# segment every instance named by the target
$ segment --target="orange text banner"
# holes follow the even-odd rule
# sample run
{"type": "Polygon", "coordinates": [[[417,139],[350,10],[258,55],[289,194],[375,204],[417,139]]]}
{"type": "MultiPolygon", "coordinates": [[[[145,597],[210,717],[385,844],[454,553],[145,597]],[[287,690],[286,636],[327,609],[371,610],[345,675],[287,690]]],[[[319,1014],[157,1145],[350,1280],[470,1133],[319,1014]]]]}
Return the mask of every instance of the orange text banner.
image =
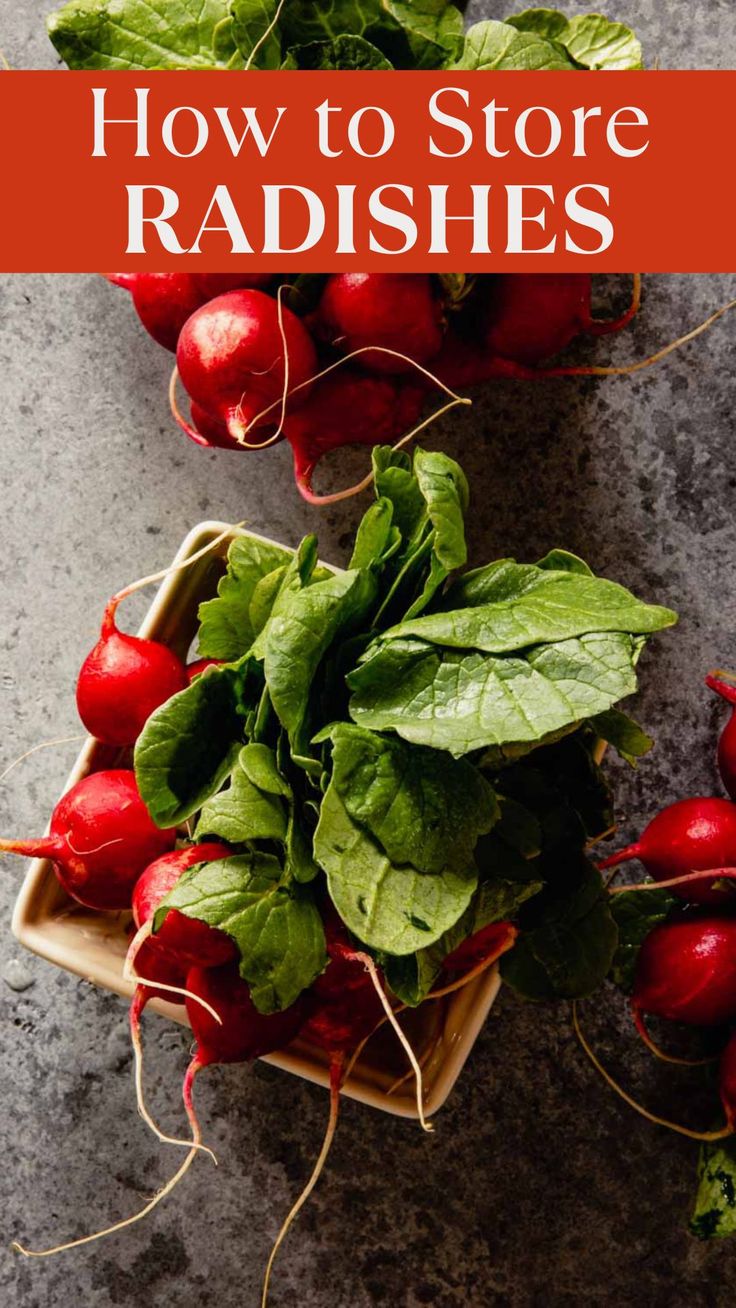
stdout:
{"type": "Polygon", "coordinates": [[[728,271],[733,267],[734,199],[732,152],[736,72],[569,73],[434,72],[128,73],[7,72],[0,77],[4,195],[0,213],[0,267],[5,271],[195,270],[331,271],[341,269],[425,270],[728,271]]]}

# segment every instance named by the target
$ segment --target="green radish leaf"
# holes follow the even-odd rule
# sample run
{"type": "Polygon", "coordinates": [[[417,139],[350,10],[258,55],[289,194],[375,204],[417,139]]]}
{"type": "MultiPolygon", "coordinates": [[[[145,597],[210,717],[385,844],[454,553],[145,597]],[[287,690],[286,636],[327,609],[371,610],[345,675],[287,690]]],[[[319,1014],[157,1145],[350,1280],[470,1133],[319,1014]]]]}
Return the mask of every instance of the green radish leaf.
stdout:
{"type": "Polygon", "coordinates": [[[634,720],[620,710],[611,709],[590,719],[590,724],[598,737],[613,747],[624,761],[635,768],[639,758],[644,756],[653,748],[654,742],[634,720]]]}
{"type": "Polygon", "coordinates": [[[611,980],[629,993],[633,988],[637,960],[640,948],[649,932],[666,919],[678,901],[667,890],[653,889],[649,891],[621,893],[610,896],[611,911],[619,933],[618,943],[611,967],[611,980]]]}
{"type": "Polygon", "coordinates": [[[199,649],[201,656],[231,661],[241,657],[249,648],[256,634],[251,613],[251,604],[259,584],[276,570],[285,567],[293,556],[291,552],[269,542],[247,535],[235,539],[229,549],[227,571],[219,582],[217,598],[203,602],[199,608],[199,649]]]}
{"type": "Polygon", "coordinates": [[[698,1186],[693,1215],[689,1226],[690,1232],[700,1240],[720,1239],[736,1234],[736,1142],[732,1138],[717,1142],[703,1142],[700,1147],[697,1174],[698,1186]]]}
{"type": "Polygon", "coordinates": [[[594,633],[553,644],[542,644],[516,655],[493,655],[442,648],[411,639],[381,640],[371,647],[347,680],[351,690],[350,717],[358,724],[376,731],[392,730],[410,742],[444,750],[457,756],[490,746],[519,742],[539,742],[543,737],[605,710],[637,689],[634,668],[635,644],[631,637],[620,632],[594,633]]]}
{"type": "Polygon", "coordinates": [[[397,955],[410,954],[431,944],[459,919],[469,904],[477,884],[477,876],[472,868],[460,873],[449,871],[432,875],[419,873],[410,865],[395,865],[363,829],[352,820],[334,786],[330,784],[322,802],[319,821],[314,839],[315,857],[327,875],[330,895],[343,921],[356,937],[371,948],[397,955]]]}
{"type": "Polygon", "coordinates": [[[278,26],[274,26],[279,0],[232,0],[229,6],[232,14],[233,36],[245,64],[254,69],[275,70],[281,66],[282,58],[281,38],[278,26]]]}
{"type": "Polygon", "coordinates": [[[354,71],[371,70],[393,70],[393,65],[378,48],[362,37],[343,34],[331,40],[325,41],[318,41],[291,47],[282,65],[283,70],[350,70],[354,71]]]}
{"type": "Polygon", "coordinates": [[[401,543],[401,535],[393,524],[393,506],[390,500],[382,497],[377,499],[364,515],[358,527],[352,554],[349,564],[349,569],[358,569],[379,566],[394,554],[401,543]]]}
{"type": "Polygon", "coordinates": [[[251,659],[247,656],[236,664],[212,669],[166,702],[149,717],[135,747],[134,761],[136,778],[141,795],[156,825],[164,828],[181,824],[197,812],[207,800],[219,790],[235,766],[243,741],[246,717],[260,696],[260,679],[251,659]]]}
{"type": "Polygon", "coordinates": [[[329,571],[319,566],[317,560],[317,540],[312,534],[302,540],[297,550],[292,553],[289,563],[282,574],[277,588],[269,595],[268,600],[263,596],[263,608],[259,608],[258,618],[266,617],[250,649],[253,656],[260,660],[264,659],[271,623],[288,608],[293,596],[313,583],[332,575],[329,571]],[[271,606],[265,617],[266,601],[271,606]]]}
{"type": "Polygon", "coordinates": [[[310,691],[321,660],[337,637],[345,638],[365,617],[375,598],[376,582],[371,572],[350,570],[329,577],[289,596],[288,602],[277,610],[276,606],[266,629],[264,664],[266,680],[275,712],[288,735],[293,755],[305,756],[308,752],[310,701],[310,691]]]}
{"type": "Polygon", "coordinates": [[[384,634],[385,639],[413,637],[450,648],[482,650],[491,654],[524,649],[532,645],[563,641],[590,633],[619,632],[649,634],[676,623],[677,617],[672,611],[640,601],[617,583],[571,571],[552,571],[503,559],[456,584],[447,594],[442,612],[405,620],[384,634]]]}
{"type": "Polygon", "coordinates": [[[277,597],[282,587],[287,571],[287,565],[282,565],[259,579],[254,588],[248,608],[248,619],[255,641],[270,617],[277,597]]]}
{"type": "Polygon", "coordinates": [[[365,828],[394,864],[410,864],[422,873],[441,873],[444,869],[462,872],[473,865],[473,852],[479,836],[490,831],[500,814],[493,789],[474,766],[463,760],[455,760],[437,751],[408,746],[397,738],[387,738],[344,722],[333,727],[332,784],[352,820],[365,828]]]}
{"type": "Polygon", "coordinates": [[[563,549],[552,549],[536,564],[537,568],[549,571],[567,571],[590,577],[595,575],[587,563],[579,557],[563,549]]]}
{"type": "Polygon", "coordinates": [[[347,0],[290,0],[281,13],[280,24],[282,48],[287,50],[317,43],[331,43],[347,36],[359,38],[378,49],[392,66],[399,68],[428,68],[441,67],[458,52],[462,45],[462,18],[459,12],[445,0],[347,0]]]}
{"type": "Polygon", "coordinates": [[[456,6],[444,0],[387,0],[387,7],[404,28],[416,68],[434,68],[443,66],[459,56],[464,44],[464,27],[462,14],[456,6]]]}
{"type": "Polygon", "coordinates": [[[235,69],[244,67],[232,31],[229,0],[70,0],[62,8],[51,14],[47,23],[50,39],[69,68],[77,70],[167,70],[235,69]]]}
{"type": "Polygon", "coordinates": [[[504,881],[501,877],[480,885],[469,907],[456,924],[443,934],[435,944],[404,957],[382,956],[381,963],[389,986],[400,1001],[413,1007],[421,1003],[434,985],[441,972],[444,961],[463,941],[492,923],[510,920],[522,905],[542,889],[540,881],[523,883],[504,881]]]}
{"type": "Polygon", "coordinates": [[[631,28],[596,13],[581,15],[569,19],[559,11],[541,8],[532,9],[505,19],[506,23],[523,32],[534,33],[562,46],[577,64],[587,70],[640,70],[643,66],[641,45],[631,28]]]}
{"type": "Polygon", "coordinates": [[[252,785],[269,795],[281,796],[288,800],[292,798],[292,789],[280,771],[274,751],[264,744],[258,743],[251,743],[242,750],[239,757],[240,766],[252,785]]]}
{"type": "Polygon", "coordinates": [[[240,973],[249,986],[253,1003],[261,1012],[269,1013],[288,1008],[325,968],[327,960],[322,920],[310,892],[303,887],[284,883],[282,868],[272,855],[253,852],[196,866],[182,876],[156,912],[153,930],[159,929],[168,911],[172,909],[226,932],[235,942],[240,954],[240,973]]]}
{"type": "Polygon", "coordinates": [[[575,888],[559,893],[551,890],[534,898],[529,910],[536,923],[525,930],[512,950],[501,959],[501,969],[504,980],[526,998],[539,999],[558,997],[567,999],[582,998],[594,992],[608,974],[617,947],[618,931],[600,874],[594,866],[578,854],[574,861],[580,866],[575,888]]]}
{"type": "Polygon", "coordinates": [[[453,67],[459,70],[493,71],[497,70],[528,71],[553,70],[575,70],[577,65],[562,46],[533,32],[518,31],[507,23],[487,20],[470,27],[466,34],[464,49],[453,67]]]}
{"type": "Polygon", "coordinates": [[[206,801],[202,809],[195,832],[195,839],[200,840],[206,836],[216,836],[232,844],[242,844],[257,840],[286,840],[287,818],[283,801],[278,795],[266,792],[253,783],[243,767],[243,756],[248,749],[266,748],[252,745],[241,751],[228,788],[206,801]]]}

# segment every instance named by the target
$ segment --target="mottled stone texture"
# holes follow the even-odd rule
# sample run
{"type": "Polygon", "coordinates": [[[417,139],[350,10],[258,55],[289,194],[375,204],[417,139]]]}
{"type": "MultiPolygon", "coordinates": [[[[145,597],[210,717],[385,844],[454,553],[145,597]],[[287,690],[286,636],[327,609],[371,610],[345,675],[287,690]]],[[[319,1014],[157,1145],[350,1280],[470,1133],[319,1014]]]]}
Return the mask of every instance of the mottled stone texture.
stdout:
{"type": "MultiPolygon", "coordinates": [[[[276,1274],[274,1302],[322,1307],[561,1308],[571,1303],[724,1306],[732,1297],[736,1243],[701,1247],[684,1232],[692,1192],[694,1148],[633,1116],[597,1079],[576,1048],[566,1007],[531,1008],[504,992],[431,1139],[412,1126],[347,1103],[327,1173],[283,1251],[276,1274]]],[[[200,452],[173,428],[165,401],[171,359],[142,333],[125,294],[92,277],[5,277],[0,292],[0,367],[4,585],[3,592],[0,767],[37,741],[75,732],[74,673],[93,639],[102,601],[120,584],[166,563],[188,527],[203,517],[247,518],[254,528],[289,542],[318,529],[324,555],[342,563],[360,508],[355,502],[318,514],[292,492],[287,449],[251,456],[200,452]]],[[[474,562],[509,552],[530,560],[557,544],[584,553],[594,567],[681,611],[680,628],[657,639],[643,661],[639,716],[658,739],[657,752],[634,775],[613,763],[623,839],[659,804],[716,788],[712,746],[721,711],[700,684],[707,666],[732,663],[736,619],[732,353],[736,322],[725,320],[706,338],[636,379],[488,386],[468,414],[436,431],[432,441],[462,459],[474,490],[469,539],[474,562]]],[[[309,1171],[325,1124],[325,1093],[264,1066],[215,1072],[202,1079],[197,1098],[220,1169],[201,1159],[179,1193],[145,1225],[105,1244],[45,1263],[3,1254],[1,1302],[27,1308],[62,1305],[256,1308],[263,1261],[281,1218],[309,1171]]],[[[41,1244],[94,1228],[137,1207],[178,1163],[179,1154],[157,1148],[135,1114],[123,1008],[118,1000],[31,958],[34,986],[19,994],[0,981],[0,1126],[2,1245],[15,1235],[41,1244]]],[[[731,3],[622,0],[611,9],[637,25],[651,58],[666,66],[728,67],[736,53],[731,3]]],[[[576,352],[600,361],[642,358],[733,294],[731,277],[649,277],[641,319],[624,337],[576,352]]],[[[602,1051],[646,1100],[685,1118],[696,1077],[652,1064],[638,1049],[613,999],[605,996],[585,1017],[602,1051]]],[[[30,757],[0,789],[0,830],[31,834],[42,827],[76,749],[69,746],[30,757]]],[[[180,1030],[151,1017],[145,1029],[151,1106],[172,1127],[183,1128],[176,1097],[187,1050],[180,1030]]],[[[0,0],[0,47],[14,66],[54,67],[41,23],[45,2],[0,0]]],[[[0,964],[21,955],[7,925],[21,868],[5,864],[0,964]]],[[[333,486],[351,481],[366,462],[361,453],[336,458],[323,482],[333,486]]]]}

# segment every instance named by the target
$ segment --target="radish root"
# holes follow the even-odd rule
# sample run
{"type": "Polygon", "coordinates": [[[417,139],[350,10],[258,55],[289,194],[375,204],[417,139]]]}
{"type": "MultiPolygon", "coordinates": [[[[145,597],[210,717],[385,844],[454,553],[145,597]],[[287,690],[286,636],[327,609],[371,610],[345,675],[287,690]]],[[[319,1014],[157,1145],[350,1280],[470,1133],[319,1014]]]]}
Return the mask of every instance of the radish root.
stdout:
{"type": "Polygon", "coordinates": [[[343,1056],[330,1062],[330,1107],[327,1128],[320,1152],[309,1180],[289,1212],[276,1238],[269,1257],[264,1276],[261,1303],[261,1308],[267,1308],[270,1279],[276,1255],[294,1220],[310,1196],[316,1185],[322,1172],[334,1138],[338,1122],[340,1094],[343,1075],[343,1056]]]}
{"type": "Polygon", "coordinates": [[[161,571],[139,579],[120,590],[112,599],[108,608],[112,608],[112,615],[122,600],[146,586],[160,582],[166,579],[171,575],[187,568],[216,549],[221,544],[232,534],[243,529],[247,524],[243,521],[227,527],[208,544],[204,546],[193,554],[161,571]]]}
{"type": "Polygon", "coordinates": [[[736,306],[736,299],[732,299],[713,313],[709,317],[687,333],[662,348],[647,358],[628,365],[616,366],[574,366],[555,368],[546,368],[538,370],[537,375],[543,377],[592,376],[628,376],[653,366],[681,347],[690,342],[705,332],[722,317],[736,306]]]}
{"type": "Polygon", "coordinates": [[[668,1128],[679,1134],[695,1140],[711,1142],[727,1138],[733,1134],[732,1127],[726,1127],[717,1131],[700,1132],[663,1118],[651,1112],[631,1096],[615,1079],[602,1064],[588,1042],[580,1026],[577,1001],[572,1002],[572,1014],[575,1033],[582,1048],[589,1060],[608,1085],[631,1107],[642,1116],[654,1124],[668,1128]]]}
{"type": "MultiPolygon", "coordinates": [[[[148,998],[145,986],[141,985],[136,988],[136,992],[130,1010],[130,1029],[134,1058],[134,1078],[138,1111],[144,1122],[161,1143],[188,1148],[195,1147],[193,1138],[185,1139],[170,1136],[163,1132],[151,1116],[146,1106],[143,1090],[143,1054],[140,1024],[142,1013],[148,998]]],[[[214,1164],[218,1165],[216,1156],[210,1147],[198,1143],[197,1148],[211,1157],[214,1164]]]]}
{"type": "Polygon", "coordinates": [[[353,951],[352,957],[361,962],[368,973],[389,1021],[406,1053],[415,1076],[417,1112],[422,1129],[429,1134],[434,1130],[433,1124],[427,1122],[424,1113],[424,1100],[422,1070],[409,1041],[399,1023],[386,993],[382,985],[374,962],[370,955],[361,951],[353,951]]]}
{"type": "Polygon", "coordinates": [[[277,26],[280,18],[281,12],[284,6],[285,0],[280,0],[273,18],[254,46],[250,53],[243,71],[250,71],[254,60],[256,56],[277,26]]]}
{"type": "Polygon", "coordinates": [[[141,985],[150,989],[170,993],[194,1000],[211,1015],[218,1025],[222,1026],[222,1019],[215,1009],[205,1000],[193,992],[185,988],[146,978],[134,970],[136,956],[142,944],[151,936],[153,926],[151,918],[136,932],[130,943],[123,966],[123,979],[135,985],[141,985]]]}
{"type": "MultiPolygon", "coordinates": [[[[679,877],[663,880],[621,885],[616,887],[608,886],[608,893],[612,895],[642,891],[649,891],[663,889],[705,880],[729,880],[736,879],[736,867],[724,867],[706,870],[694,871],[679,877]]],[[[612,865],[610,859],[598,865],[600,871],[612,865]]]]}
{"type": "Polygon", "coordinates": [[[697,1059],[690,1059],[672,1055],[663,1050],[654,1040],[646,1026],[643,1013],[639,1008],[632,1004],[632,1012],[636,1029],[638,1034],[649,1051],[662,1061],[670,1064],[694,1067],[709,1065],[718,1060],[716,1056],[705,1057],[697,1059]]]}
{"type": "Polygon", "coordinates": [[[0,783],[4,782],[9,775],[18,765],[37,752],[45,749],[70,743],[78,743],[88,738],[83,734],[58,738],[38,743],[23,753],[10,764],[5,769],[0,775],[0,783]]]}
{"type": "Polygon", "coordinates": [[[43,1250],[30,1250],[17,1241],[13,1241],[11,1247],[27,1258],[44,1258],[91,1243],[134,1225],[150,1214],[163,1199],[167,1197],[185,1176],[201,1147],[201,1139],[197,1129],[193,1134],[190,1150],[180,1167],[166,1183],[140,1211],[108,1227],[89,1235],[43,1250]]]}

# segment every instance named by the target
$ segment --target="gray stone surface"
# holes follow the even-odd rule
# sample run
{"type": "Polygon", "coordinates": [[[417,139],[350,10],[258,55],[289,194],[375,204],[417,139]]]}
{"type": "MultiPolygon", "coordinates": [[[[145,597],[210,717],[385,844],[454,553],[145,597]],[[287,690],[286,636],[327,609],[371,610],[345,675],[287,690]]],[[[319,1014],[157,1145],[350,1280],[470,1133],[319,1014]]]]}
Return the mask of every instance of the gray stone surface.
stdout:
{"type": "MultiPolygon", "coordinates": [[[[692,1194],[694,1147],[636,1118],[601,1085],[576,1047],[566,1006],[531,1008],[503,994],[431,1139],[415,1127],[347,1103],[326,1176],[283,1250],[274,1281],[274,1304],[395,1308],[623,1304],[714,1306],[732,1302],[736,1244],[698,1245],[684,1231],[692,1194]]],[[[179,435],[168,417],[165,391],[171,359],[141,332],[126,296],[93,277],[15,276],[0,284],[0,357],[3,589],[0,768],[37,741],[75,732],[74,672],[93,639],[102,601],[120,584],[166,563],[189,525],[209,515],[240,519],[290,543],[316,528],[326,557],[342,562],[358,504],[318,514],[296,498],[284,447],[256,456],[201,452],[179,435]]],[[[700,684],[707,666],[732,663],[736,621],[733,320],[652,371],[629,380],[498,384],[477,395],[472,413],[436,432],[432,440],[463,460],[474,492],[469,537],[475,562],[506,551],[531,560],[556,543],[583,553],[595,567],[681,610],[681,627],[657,640],[643,662],[639,716],[658,738],[656,754],[633,775],[613,764],[623,839],[663,802],[717,788],[712,749],[721,712],[700,684]]],[[[63,1305],[256,1308],[263,1263],[282,1216],[307,1175],[325,1125],[324,1093],[266,1067],[211,1072],[197,1092],[202,1116],[222,1164],[217,1172],[203,1159],[174,1198],[144,1224],[107,1243],[41,1263],[1,1252],[0,1302],[22,1308],[63,1305]]],[[[154,1145],[135,1112],[121,1002],[33,958],[34,985],[18,993],[0,979],[0,1201],[2,1245],[15,1235],[43,1245],[133,1211],[178,1161],[154,1145]]],[[[666,67],[729,67],[736,54],[732,4],[726,0],[623,0],[611,8],[637,25],[650,55],[666,67]]],[[[641,318],[625,336],[579,352],[596,360],[641,358],[734,294],[731,277],[649,277],[641,318]]],[[[654,1065],[640,1052],[612,997],[605,997],[587,1019],[601,1049],[648,1101],[682,1119],[693,1114],[694,1076],[654,1065]]],[[[33,755],[0,788],[0,830],[28,834],[41,828],[76,750],[74,745],[33,755]]],[[[179,1030],[154,1017],[145,1024],[153,1108],[174,1127],[186,1045],[179,1030]]],[[[0,0],[0,47],[15,67],[54,66],[41,24],[46,2],[0,0]]],[[[22,955],[7,926],[21,868],[4,863],[0,968],[22,955]]],[[[366,459],[360,453],[335,460],[324,484],[351,481],[366,459]]]]}

